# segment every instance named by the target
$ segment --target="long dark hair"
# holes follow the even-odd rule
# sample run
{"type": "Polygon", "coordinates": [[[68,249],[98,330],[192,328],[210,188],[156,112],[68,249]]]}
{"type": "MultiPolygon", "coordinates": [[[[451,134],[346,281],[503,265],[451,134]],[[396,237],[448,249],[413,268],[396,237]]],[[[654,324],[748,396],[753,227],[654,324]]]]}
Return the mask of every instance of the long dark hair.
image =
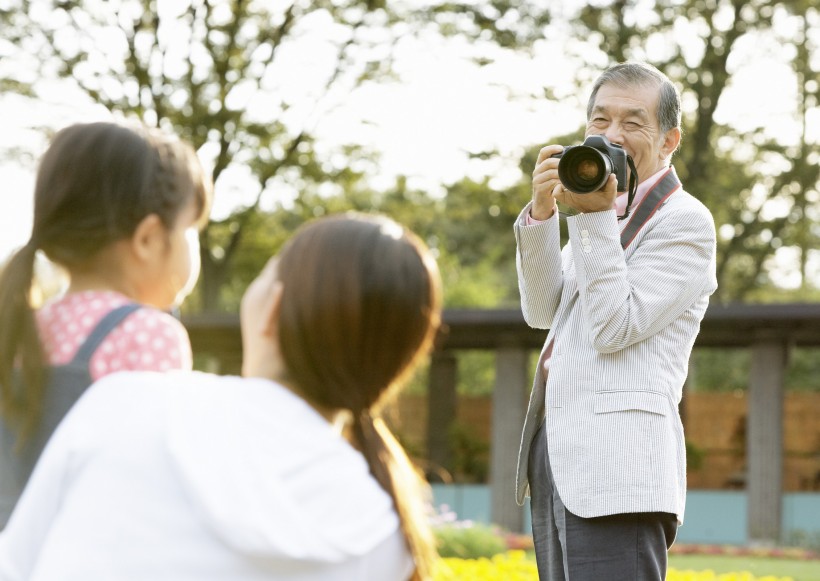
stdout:
{"type": "Polygon", "coordinates": [[[278,336],[288,378],[309,401],[330,410],[347,410],[351,413],[353,440],[367,460],[372,474],[392,498],[416,566],[415,579],[431,579],[436,547],[428,524],[420,476],[378,413],[387,396],[399,386],[429,350],[440,321],[441,301],[440,282],[436,264],[426,247],[416,236],[389,219],[349,214],[314,221],[301,229],[283,249],[278,265],[279,278],[284,282],[278,336]]]}
{"type": "Polygon", "coordinates": [[[155,213],[167,228],[172,228],[180,212],[192,201],[196,203],[201,221],[207,217],[211,198],[210,178],[206,176],[193,149],[188,145],[159,131],[136,125],[130,126],[113,123],[94,123],[69,126],[57,133],[40,162],[34,194],[34,217],[31,237],[25,246],[13,255],[0,274],[0,412],[25,435],[37,425],[44,386],[44,356],[37,332],[31,301],[35,255],[41,249],[49,259],[71,271],[85,266],[103,249],[112,243],[130,236],[145,217],[155,213]],[[12,382],[14,367],[19,367],[23,382],[12,382]]]}

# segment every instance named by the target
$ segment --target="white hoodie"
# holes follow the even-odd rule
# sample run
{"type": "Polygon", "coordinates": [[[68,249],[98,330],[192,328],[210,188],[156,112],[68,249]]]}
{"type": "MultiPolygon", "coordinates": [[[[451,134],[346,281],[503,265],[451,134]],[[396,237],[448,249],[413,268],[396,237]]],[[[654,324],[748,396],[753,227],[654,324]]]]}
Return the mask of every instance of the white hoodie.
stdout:
{"type": "Polygon", "coordinates": [[[184,581],[193,580],[405,581],[414,570],[392,502],[370,474],[366,462],[323,417],[287,389],[267,380],[215,376],[193,372],[112,374],[93,385],[69,413],[46,448],[0,540],[0,580],[63,581],[116,580],[184,581]]]}

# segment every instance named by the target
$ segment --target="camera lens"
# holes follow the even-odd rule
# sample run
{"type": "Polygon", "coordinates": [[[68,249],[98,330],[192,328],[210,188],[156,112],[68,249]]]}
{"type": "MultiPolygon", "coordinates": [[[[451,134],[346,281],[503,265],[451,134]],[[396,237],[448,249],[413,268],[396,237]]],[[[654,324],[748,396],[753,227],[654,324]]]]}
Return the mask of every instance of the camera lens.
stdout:
{"type": "Polygon", "coordinates": [[[564,186],[569,190],[575,193],[582,194],[593,192],[602,188],[606,183],[607,179],[613,168],[611,158],[592,147],[581,145],[567,149],[561,158],[558,166],[559,178],[564,186]]]}

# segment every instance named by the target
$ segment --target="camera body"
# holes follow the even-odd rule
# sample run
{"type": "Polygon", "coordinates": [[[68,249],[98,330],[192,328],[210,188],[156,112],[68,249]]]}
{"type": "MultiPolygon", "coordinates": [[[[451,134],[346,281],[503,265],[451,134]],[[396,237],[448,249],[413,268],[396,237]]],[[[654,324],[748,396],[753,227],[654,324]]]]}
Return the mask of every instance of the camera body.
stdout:
{"type": "Polygon", "coordinates": [[[619,193],[628,190],[627,171],[628,165],[626,152],[619,144],[612,144],[604,135],[591,135],[580,145],[566,147],[563,152],[552,156],[560,159],[558,167],[559,178],[566,189],[578,194],[585,194],[600,190],[605,185],[609,175],[613,172],[617,179],[619,193]]]}

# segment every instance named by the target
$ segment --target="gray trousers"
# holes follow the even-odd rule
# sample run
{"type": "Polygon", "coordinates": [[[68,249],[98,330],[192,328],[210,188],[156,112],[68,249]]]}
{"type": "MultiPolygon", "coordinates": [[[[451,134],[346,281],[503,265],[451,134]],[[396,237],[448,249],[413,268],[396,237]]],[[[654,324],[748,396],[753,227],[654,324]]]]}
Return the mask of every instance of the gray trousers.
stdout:
{"type": "Polygon", "coordinates": [[[528,477],[530,485],[532,525],[538,571],[540,581],[663,581],[666,577],[668,549],[674,541],[677,530],[677,519],[675,515],[663,512],[620,514],[591,518],[584,518],[574,515],[565,508],[554,485],[546,444],[546,432],[543,423],[533,440],[530,452],[528,477]]]}

